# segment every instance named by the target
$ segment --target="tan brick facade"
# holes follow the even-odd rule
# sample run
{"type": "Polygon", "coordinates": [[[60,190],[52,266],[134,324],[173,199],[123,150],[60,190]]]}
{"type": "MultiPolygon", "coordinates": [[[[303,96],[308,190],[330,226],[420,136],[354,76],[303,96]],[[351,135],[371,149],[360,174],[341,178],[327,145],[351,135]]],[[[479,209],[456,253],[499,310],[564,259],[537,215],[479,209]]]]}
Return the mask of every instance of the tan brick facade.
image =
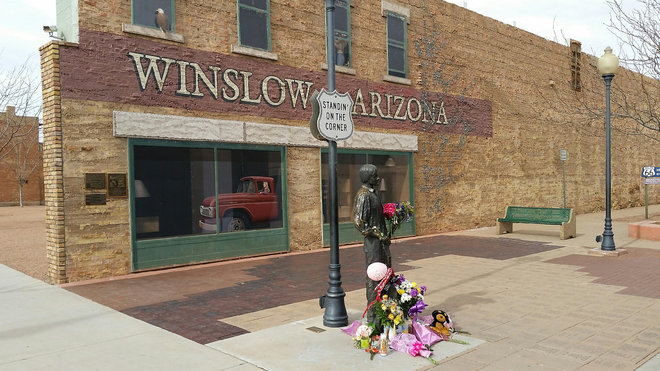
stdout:
{"type": "Polygon", "coordinates": [[[67,283],[65,239],[64,229],[65,217],[64,194],[64,184],[62,174],[63,163],[62,152],[62,122],[60,89],[60,61],[59,54],[61,43],[52,42],[40,48],[41,60],[43,111],[44,153],[43,157],[46,216],[46,246],[49,265],[48,276],[52,284],[67,283]]]}
{"type": "MultiPolygon", "coordinates": [[[[355,99],[358,89],[364,97],[364,109],[353,114],[357,131],[418,136],[418,151],[413,154],[417,235],[494,225],[508,205],[562,207],[562,166],[558,150],[567,149],[570,157],[566,163],[567,205],[580,214],[604,209],[604,123],[577,114],[574,92],[570,88],[569,48],[448,3],[413,0],[400,3],[411,11],[407,32],[407,57],[410,86],[383,81],[386,70],[385,18],[381,14],[381,1],[369,0],[351,6],[352,67],[356,75],[337,73],[337,90],[348,91],[355,99]],[[447,103],[448,125],[435,124],[421,111],[419,121],[396,121],[394,97],[430,96],[447,103]]],[[[79,6],[80,45],[53,43],[41,48],[44,86],[44,163],[51,281],[55,283],[130,273],[132,254],[130,199],[108,199],[107,205],[85,206],[84,173],[129,172],[127,139],[113,134],[113,111],[140,112],[178,117],[244,121],[307,128],[310,109],[291,108],[290,95],[282,106],[263,103],[289,93],[286,79],[312,82],[314,90],[325,86],[324,8],[321,3],[270,1],[272,50],[278,57],[276,62],[230,52],[237,43],[236,3],[232,1],[208,1],[176,2],[176,33],[184,36],[183,44],[122,32],[122,23],[131,23],[129,0],[80,1],[79,6]],[[236,93],[246,100],[263,97],[259,106],[214,97],[202,87],[203,97],[193,98],[174,93],[182,90],[179,69],[192,68],[190,63],[198,63],[208,76],[211,65],[222,71],[235,70],[236,93]],[[175,61],[161,92],[151,79],[141,89],[137,64],[129,53],[138,53],[145,68],[149,57],[158,58],[161,68],[168,58],[175,61]],[[276,88],[278,79],[284,84],[281,91],[276,88]],[[253,84],[248,93],[243,90],[248,83],[253,84]],[[262,81],[272,75],[270,86],[262,81]]],[[[294,251],[322,248],[319,148],[295,145],[286,148],[289,250],[294,251]]],[[[654,141],[616,131],[613,135],[613,208],[640,206],[643,201],[640,166],[660,163],[657,151],[648,151],[654,141]]],[[[593,67],[592,57],[582,53],[584,84],[602,84],[593,67]]],[[[581,98],[598,106],[605,95],[584,92],[581,98]]],[[[621,75],[614,80],[633,94],[634,86],[621,75]]],[[[187,84],[192,93],[194,76],[188,69],[187,84]]],[[[650,192],[651,203],[660,202],[660,192],[650,192]]],[[[225,92],[231,96],[231,85],[225,85],[225,92]]]]}

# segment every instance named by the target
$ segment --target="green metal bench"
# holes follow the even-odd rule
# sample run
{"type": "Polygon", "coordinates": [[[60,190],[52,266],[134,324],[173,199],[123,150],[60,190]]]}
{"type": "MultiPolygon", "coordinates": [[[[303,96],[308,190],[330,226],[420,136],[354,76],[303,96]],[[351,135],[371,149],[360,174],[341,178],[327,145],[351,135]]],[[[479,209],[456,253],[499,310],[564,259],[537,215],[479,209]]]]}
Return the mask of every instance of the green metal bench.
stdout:
{"type": "Polygon", "coordinates": [[[498,218],[497,223],[497,234],[512,233],[513,229],[512,227],[513,223],[539,224],[554,225],[560,225],[560,237],[562,240],[567,238],[576,237],[576,223],[573,209],[567,208],[553,208],[531,207],[508,206],[504,218],[498,218]]]}

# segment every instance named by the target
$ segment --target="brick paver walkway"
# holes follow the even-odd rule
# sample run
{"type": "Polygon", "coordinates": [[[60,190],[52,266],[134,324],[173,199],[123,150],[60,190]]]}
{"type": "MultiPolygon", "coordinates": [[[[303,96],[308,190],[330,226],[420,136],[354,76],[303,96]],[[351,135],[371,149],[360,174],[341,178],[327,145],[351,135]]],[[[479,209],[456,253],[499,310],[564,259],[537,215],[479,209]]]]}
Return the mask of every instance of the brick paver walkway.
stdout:
{"type": "Polygon", "coordinates": [[[574,254],[550,260],[547,262],[568,265],[582,266],[581,271],[595,277],[594,283],[626,287],[618,293],[660,299],[660,250],[636,248],[627,250],[630,252],[615,259],[603,259],[599,256],[574,254]]]}
{"type": "MultiPolygon", "coordinates": [[[[244,329],[217,320],[317,298],[327,291],[329,255],[327,251],[277,256],[259,260],[241,260],[219,265],[206,265],[187,270],[165,271],[155,274],[67,287],[68,290],[147,322],[201,343],[206,343],[246,333],[244,329]]],[[[395,271],[411,268],[402,264],[425,258],[449,255],[491,259],[500,261],[556,249],[553,245],[507,238],[492,238],[442,235],[438,236],[397,241],[391,246],[395,271]]],[[[364,287],[364,256],[361,246],[340,249],[340,258],[343,289],[347,292],[364,287]]]]}

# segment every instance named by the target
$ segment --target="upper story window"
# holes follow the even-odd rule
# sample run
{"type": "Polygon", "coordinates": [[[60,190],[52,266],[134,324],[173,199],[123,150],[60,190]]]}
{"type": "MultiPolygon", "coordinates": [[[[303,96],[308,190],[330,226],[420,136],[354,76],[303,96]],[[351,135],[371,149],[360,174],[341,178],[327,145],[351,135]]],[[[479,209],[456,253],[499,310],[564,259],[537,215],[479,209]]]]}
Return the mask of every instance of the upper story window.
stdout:
{"type": "Polygon", "coordinates": [[[334,33],[335,41],[335,58],[334,56],[335,65],[350,67],[351,65],[351,43],[350,20],[350,4],[349,0],[336,0],[335,5],[335,11],[334,15],[335,21],[334,33]]]}
{"type": "Polygon", "coordinates": [[[580,74],[581,64],[581,42],[574,40],[570,40],[571,62],[570,69],[571,67],[571,86],[572,90],[579,92],[581,91],[581,78],[580,74]]]}
{"type": "Polygon", "coordinates": [[[391,12],[387,12],[387,49],[388,71],[388,75],[404,78],[407,78],[407,58],[406,47],[407,21],[405,17],[391,12]]]}
{"type": "Polygon", "coordinates": [[[268,51],[270,48],[270,17],[269,0],[238,0],[238,22],[239,44],[241,46],[254,48],[268,51]]]}
{"type": "Polygon", "coordinates": [[[154,28],[160,28],[161,25],[166,25],[165,32],[175,32],[175,27],[174,0],[133,0],[132,5],[132,10],[133,24],[143,26],[154,28]],[[158,17],[157,13],[159,9],[162,10],[162,15],[158,17]],[[160,26],[158,19],[160,17],[160,26]]]}

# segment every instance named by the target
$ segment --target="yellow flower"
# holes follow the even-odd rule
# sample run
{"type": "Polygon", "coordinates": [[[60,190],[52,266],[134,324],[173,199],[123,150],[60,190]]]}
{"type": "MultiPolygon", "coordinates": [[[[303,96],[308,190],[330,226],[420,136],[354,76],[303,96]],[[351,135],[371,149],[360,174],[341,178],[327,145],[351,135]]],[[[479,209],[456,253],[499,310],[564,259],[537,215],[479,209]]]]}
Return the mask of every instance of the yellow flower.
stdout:
{"type": "Polygon", "coordinates": [[[382,304],[381,307],[382,310],[386,310],[387,309],[386,305],[382,304]]]}
{"type": "Polygon", "coordinates": [[[394,324],[397,325],[400,323],[400,319],[398,317],[394,319],[394,324]]]}
{"type": "Polygon", "coordinates": [[[392,320],[394,319],[394,315],[390,313],[388,316],[389,319],[392,320]]]}
{"type": "Polygon", "coordinates": [[[388,298],[388,296],[387,295],[383,295],[382,298],[383,300],[387,300],[388,298]]]}
{"type": "Polygon", "coordinates": [[[412,287],[417,287],[417,283],[416,282],[412,282],[412,287]]]}
{"type": "Polygon", "coordinates": [[[396,306],[394,303],[390,308],[391,312],[395,312],[396,310],[396,306]]]}
{"type": "Polygon", "coordinates": [[[402,289],[400,289],[396,291],[400,294],[403,294],[404,292],[404,290],[402,289]]]}

